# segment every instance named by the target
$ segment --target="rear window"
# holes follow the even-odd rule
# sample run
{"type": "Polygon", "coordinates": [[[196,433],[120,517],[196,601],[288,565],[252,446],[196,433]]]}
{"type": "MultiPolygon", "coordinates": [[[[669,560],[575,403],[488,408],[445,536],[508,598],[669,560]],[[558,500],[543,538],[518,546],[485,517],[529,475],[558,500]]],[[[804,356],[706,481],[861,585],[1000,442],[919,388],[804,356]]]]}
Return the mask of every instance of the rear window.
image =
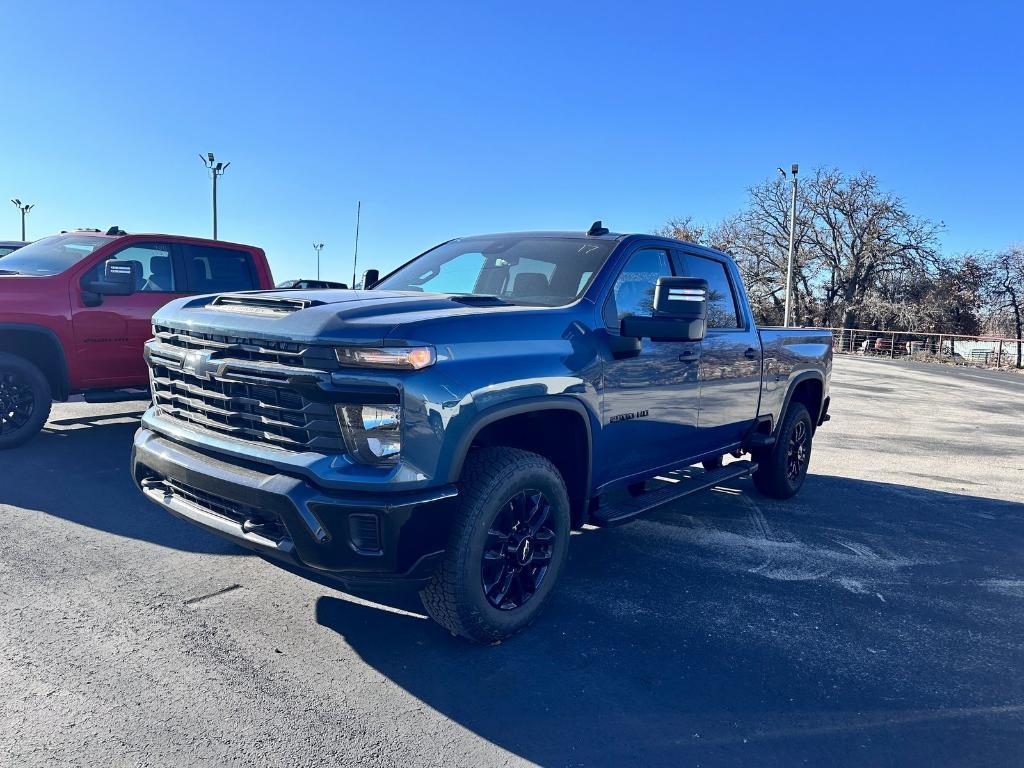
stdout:
{"type": "Polygon", "coordinates": [[[234,249],[184,244],[181,248],[190,291],[197,293],[212,293],[249,290],[259,287],[255,269],[251,254],[245,251],[234,249]]]}
{"type": "Polygon", "coordinates": [[[50,276],[59,274],[74,266],[94,252],[112,241],[112,237],[80,235],[71,233],[46,237],[31,243],[5,256],[0,267],[0,274],[17,274],[31,276],[50,276]]]}

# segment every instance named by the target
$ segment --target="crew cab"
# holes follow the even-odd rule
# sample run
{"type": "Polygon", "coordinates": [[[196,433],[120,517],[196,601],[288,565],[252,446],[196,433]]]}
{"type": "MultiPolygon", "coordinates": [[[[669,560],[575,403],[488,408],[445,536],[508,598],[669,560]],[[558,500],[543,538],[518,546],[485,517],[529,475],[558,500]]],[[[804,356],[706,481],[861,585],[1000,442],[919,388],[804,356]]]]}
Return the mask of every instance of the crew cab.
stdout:
{"type": "Polygon", "coordinates": [[[588,231],[501,234],[459,238],[430,249],[364,290],[248,292],[176,300],[157,312],[147,352],[154,399],[134,440],[132,475],[145,496],[174,514],[266,555],[348,584],[414,582],[429,615],[455,634],[479,642],[496,642],[528,625],[546,601],[563,566],[573,528],[615,526],[719,483],[751,474],[758,490],[779,499],[794,495],[805,481],[814,432],[828,417],[832,346],[828,330],[756,328],[736,266],[726,253],[663,237],[612,234],[597,222],[588,231]]]}
{"type": "Polygon", "coordinates": [[[273,287],[273,279],[264,253],[260,248],[217,241],[157,234],[127,234],[115,227],[103,233],[98,230],[71,231],[43,238],[7,254],[0,263],[0,449],[13,447],[27,441],[45,425],[53,400],[64,400],[81,392],[87,400],[101,402],[147,397],[148,375],[142,348],[151,335],[151,317],[159,307],[173,299],[191,294],[273,287]]]}

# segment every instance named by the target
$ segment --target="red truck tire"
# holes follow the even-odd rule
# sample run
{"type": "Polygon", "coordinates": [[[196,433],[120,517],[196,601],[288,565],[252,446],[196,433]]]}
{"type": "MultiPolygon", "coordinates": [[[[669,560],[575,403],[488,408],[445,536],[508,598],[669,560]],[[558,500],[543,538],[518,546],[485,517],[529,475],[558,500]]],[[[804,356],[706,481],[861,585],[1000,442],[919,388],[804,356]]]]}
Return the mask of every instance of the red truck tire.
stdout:
{"type": "Polygon", "coordinates": [[[21,357],[0,352],[0,450],[12,448],[21,445],[39,432],[48,419],[52,403],[52,394],[49,381],[36,365],[21,357]]]}

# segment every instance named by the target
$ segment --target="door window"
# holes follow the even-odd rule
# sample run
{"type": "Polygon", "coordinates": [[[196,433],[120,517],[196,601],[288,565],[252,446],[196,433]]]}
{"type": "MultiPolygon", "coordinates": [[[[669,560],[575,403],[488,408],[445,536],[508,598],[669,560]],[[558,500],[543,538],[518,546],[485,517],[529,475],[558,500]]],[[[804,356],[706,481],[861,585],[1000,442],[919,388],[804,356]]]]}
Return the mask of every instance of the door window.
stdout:
{"type": "Polygon", "coordinates": [[[653,311],[654,293],[658,277],[672,275],[669,257],[665,249],[641,249],[633,253],[617,279],[604,309],[604,315],[607,326],[618,329],[623,317],[630,315],[651,315],[653,311]]]}
{"type": "MultiPolygon", "coordinates": [[[[140,266],[139,275],[135,288],[135,292],[173,293],[181,291],[180,276],[175,274],[172,257],[172,246],[167,243],[139,243],[131,245],[113,253],[107,260],[114,259],[121,261],[134,262],[140,266]]],[[[102,281],[106,259],[89,270],[82,280],[83,287],[93,281],[102,281]]]]}
{"type": "Polygon", "coordinates": [[[690,254],[685,254],[685,265],[688,276],[706,279],[709,288],[707,312],[707,327],[712,328],[726,328],[733,329],[741,327],[734,294],[725,264],[716,260],[690,254]]]}
{"type": "Polygon", "coordinates": [[[211,293],[247,290],[258,288],[255,270],[253,266],[251,254],[242,250],[187,244],[182,244],[180,248],[188,277],[189,291],[197,293],[211,293]]]}

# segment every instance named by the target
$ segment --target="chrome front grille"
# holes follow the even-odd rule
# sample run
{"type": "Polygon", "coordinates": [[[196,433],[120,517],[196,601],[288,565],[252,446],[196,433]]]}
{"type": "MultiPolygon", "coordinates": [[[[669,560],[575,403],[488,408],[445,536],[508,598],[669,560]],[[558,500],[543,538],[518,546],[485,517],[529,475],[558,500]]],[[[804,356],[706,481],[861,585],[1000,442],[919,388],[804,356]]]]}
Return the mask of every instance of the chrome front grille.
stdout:
{"type": "Polygon", "coordinates": [[[155,326],[155,339],[147,345],[146,355],[150,368],[154,404],[165,414],[203,429],[235,438],[294,451],[312,451],[320,453],[344,453],[344,441],[334,407],[331,403],[312,400],[302,395],[301,384],[310,387],[330,381],[330,370],[338,367],[330,349],[287,342],[273,342],[202,333],[155,326]]]}

